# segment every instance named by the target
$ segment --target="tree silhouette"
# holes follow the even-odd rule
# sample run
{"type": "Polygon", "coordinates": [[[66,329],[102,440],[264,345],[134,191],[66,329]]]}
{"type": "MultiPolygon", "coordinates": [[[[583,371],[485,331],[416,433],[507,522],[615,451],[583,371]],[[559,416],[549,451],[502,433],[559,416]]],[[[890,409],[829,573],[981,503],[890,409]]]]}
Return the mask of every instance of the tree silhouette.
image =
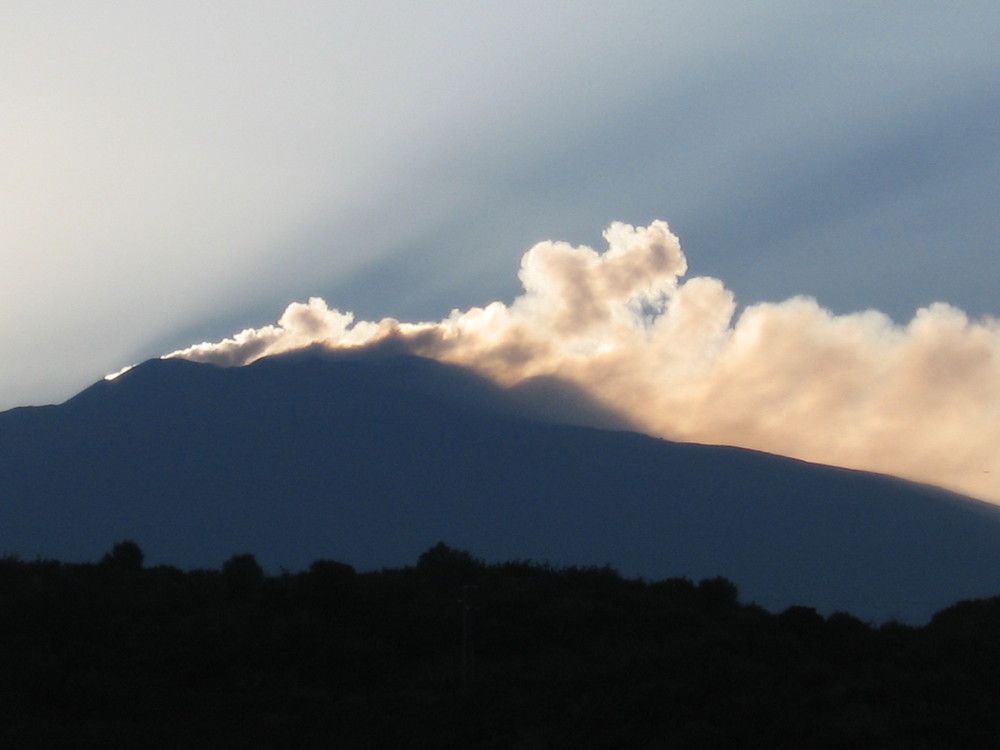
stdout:
{"type": "Polygon", "coordinates": [[[453,549],[441,541],[423,553],[418,558],[417,568],[428,580],[433,585],[456,591],[463,585],[476,583],[485,567],[483,562],[477,559],[468,551],[453,549]]]}
{"type": "Polygon", "coordinates": [[[222,573],[227,586],[232,593],[242,596],[247,595],[259,589],[264,581],[264,571],[252,553],[235,554],[223,564],[222,573]]]}
{"type": "Polygon", "coordinates": [[[101,564],[123,570],[137,571],[142,569],[144,561],[144,554],[138,544],[131,540],[125,540],[115,544],[110,552],[101,559],[101,564]]]}

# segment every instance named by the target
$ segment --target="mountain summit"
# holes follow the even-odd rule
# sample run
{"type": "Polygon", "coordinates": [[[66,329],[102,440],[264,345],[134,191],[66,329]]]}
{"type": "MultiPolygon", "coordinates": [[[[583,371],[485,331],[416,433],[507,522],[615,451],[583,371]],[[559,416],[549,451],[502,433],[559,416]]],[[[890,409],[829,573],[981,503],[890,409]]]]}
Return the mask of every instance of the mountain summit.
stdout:
{"type": "Polygon", "coordinates": [[[402,354],[333,355],[308,351],[264,359],[245,367],[223,368],[176,359],[147,361],[112,381],[101,381],[62,405],[16,409],[0,414],[0,553],[94,561],[116,540],[138,541],[150,562],[212,568],[235,553],[250,552],[267,568],[301,569],[318,558],[336,559],[364,569],[408,563],[440,539],[489,560],[528,559],[562,565],[612,565],[626,575],[703,578],[722,575],[739,584],[742,598],[777,611],[795,603],[876,620],[892,618],[915,622],[960,599],[1000,594],[1000,509],[937,489],[878,475],[816,465],[742,449],[673,443],[622,430],[565,423],[621,427],[614,416],[553,380],[505,391],[461,368],[402,354]]]}

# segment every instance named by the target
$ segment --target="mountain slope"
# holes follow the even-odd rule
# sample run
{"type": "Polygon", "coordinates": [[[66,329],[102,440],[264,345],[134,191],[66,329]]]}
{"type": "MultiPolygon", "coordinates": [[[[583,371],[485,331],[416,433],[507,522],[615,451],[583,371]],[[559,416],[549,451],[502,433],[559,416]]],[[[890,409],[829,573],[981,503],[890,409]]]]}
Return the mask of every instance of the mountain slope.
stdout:
{"type": "Polygon", "coordinates": [[[529,421],[523,400],[457,368],[408,356],[328,357],[307,353],[228,370],[179,360],[152,360],[109,382],[102,381],[61,406],[13,410],[0,415],[0,553],[92,561],[123,537],[138,541],[151,563],[214,567],[234,553],[252,551],[265,567],[298,569],[319,558],[333,558],[364,568],[406,564],[440,539],[491,560],[525,558],[557,564],[612,564],[627,575],[704,577],[724,575],[739,584],[743,598],[776,610],[792,604],[847,610],[865,618],[918,620],[959,599],[1000,593],[1000,512],[992,506],[886,477],[820,466],[740,449],[669,443],[637,434],[529,421]]]}

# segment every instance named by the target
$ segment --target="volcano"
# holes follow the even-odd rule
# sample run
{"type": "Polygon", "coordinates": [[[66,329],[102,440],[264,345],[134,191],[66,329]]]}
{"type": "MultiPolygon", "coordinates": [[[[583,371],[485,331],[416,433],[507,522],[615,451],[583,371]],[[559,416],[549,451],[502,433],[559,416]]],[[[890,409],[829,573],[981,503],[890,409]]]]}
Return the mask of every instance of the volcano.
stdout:
{"type": "Polygon", "coordinates": [[[742,599],[776,611],[794,604],[850,613],[866,619],[923,622],[934,612],[959,600],[1000,594],[1000,509],[959,495],[885,476],[818,465],[743,449],[669,442],[632,432],[626,422],[565,384],[548,379],[505,390],[464,369],[387,350],[337,354],[311,349],[230,368],[173,359],[150,360],[111,380],[102,380],[60,406],[18,408],[0,414],[0,554],[94,562],[118,540],[135,540],[151,564],[214,568],[234,554],[249,552],[269,571],[301,570],[317,559],[336,559],[362,570],[409,564],[439,540],[489,561],[520,559],[562,565],[611,565],[625,575],[652,578],[725,576],[738,585],[742,599]]]}

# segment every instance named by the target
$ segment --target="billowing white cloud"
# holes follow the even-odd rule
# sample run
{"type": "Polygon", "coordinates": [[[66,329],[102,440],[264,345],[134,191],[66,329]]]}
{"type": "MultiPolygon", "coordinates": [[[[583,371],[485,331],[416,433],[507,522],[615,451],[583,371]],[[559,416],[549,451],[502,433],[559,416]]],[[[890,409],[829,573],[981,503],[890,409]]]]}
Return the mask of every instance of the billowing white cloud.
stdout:
{"type": "Polygon", "coordinates": [[[572,382],[646,431],[668,439],[743,446],[818,462],[886,473],[942,486],[1000,504],[1000,322],[994,319],[971,320],[962,311],[941,302],[919,310],[905,327],[876,311],[837,316],[807,297],[746,307],[738,316],[735,297],[717,278],[697,277],[681,281],[688,267],[678,240],[659,220],[644,228],[614,223],[605,233],[606,251],[548,241],[537,244],[524,255],[519,276],[525,291],[510,305],[497,302],[453,314],[437,323],[354,322],[351,314],[329,309],[321,298],[290,305],[276,325],[247,330],[218,343],[205,343],[167,355],[231,366],[314,344],[337,348],[359,346],[391,338],[415,354],[467,366],[508,387],[540,374],[572,382]]]}

